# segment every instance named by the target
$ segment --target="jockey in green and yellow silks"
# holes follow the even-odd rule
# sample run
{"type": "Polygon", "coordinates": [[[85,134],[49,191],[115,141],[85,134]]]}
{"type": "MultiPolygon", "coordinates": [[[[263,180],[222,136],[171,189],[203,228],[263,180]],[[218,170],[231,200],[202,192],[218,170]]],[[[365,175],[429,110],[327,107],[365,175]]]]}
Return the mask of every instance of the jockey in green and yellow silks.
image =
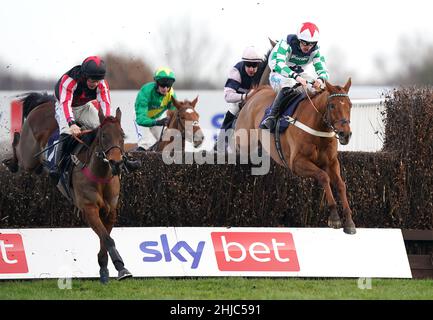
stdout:
{"type": "Polygon", "coordinates": [[[135,107],[136,119],[135,117],[136,130],[138,141],[137,143],[139,148],[147,150],[160,138],[162,127],[168,124],[168,118],[162,117],[168,109],[174,110],[175,108],[172,102],[172,97],[176,98],[176,95],[172,86],[175,81],[175,76],[173,71],[169,68],[165,67],[161,67],[156,70],[154,76],[155,81],[143,85],[138,94],[135,103],[135,107]]]}

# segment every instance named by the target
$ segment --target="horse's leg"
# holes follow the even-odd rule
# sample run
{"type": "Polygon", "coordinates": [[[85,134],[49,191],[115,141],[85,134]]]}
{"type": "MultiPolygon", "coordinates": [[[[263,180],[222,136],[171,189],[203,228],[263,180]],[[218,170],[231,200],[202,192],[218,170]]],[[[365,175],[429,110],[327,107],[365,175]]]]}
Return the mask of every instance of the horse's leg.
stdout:
{"type": "Polygon", "coordinates": [[[20,133],[15,131],[12,146],[13,154],[12,158],[3,160],[2,164],[7,167],[10,172],[15,173],[17,172],[19,168],[18,164],[19,162],[17,154],[17,147],[20,141],[20,133]]]}
{"type": "MultiPolygon", "coordinates": [[[[130,273],[125,269],[123,261],[115,246],[115,242],[110,236],[99,215],[99,209],[96,205],[91,205],[85,207],[82,211],[86,220],[88,224],[94,231],[98,236],[103,246],[100,251],[98,255],[98,263],[100,261],[101,270],[104,265],[103,259],[104,255],[103,250],[106,248],[117,271],[119,271],[119,280],[123,274],[130,273]],[[103,260],[99,260],[100,256],[103,260]]],[[[103,280],[101,275],[100,281],[103,280]]]]}
{"type": "Polygon", "coordinates": [[[340,196],[343,208],[343,213],[345,221],[344,226],[344,232],[350,234],[356,234],[356,228],[354,223],[352,219],[352,211],[349,205],[346,192],[346,185],[341,177],[340,172],[340,165],[338,159],[331,164],[329,168],[328,173],[330,177],[332,185],[335,185],[340,196]]]}
{"type": "Polygon", "coordinates": [[[100,250],[98,254],[98,263],[100,267],[100,281],[103,285],[109,282],[108,258],[108,253],[103,241],[101,239],[100,241],[100,250]]]}
{"type": "Polygon", "coordinates": [[[312,177],[316,179],[323,188],[325,192],[327,202],[330,213],[328,220],[328,226],[334,228],[341,228],[341,221],[337,211],[337,205],[334,197],[332,193],[330,182],[330,178],[328,174],[323,170],[318,167],[312,162],[308,159],[303,157],[299,157],[293,161],[293,171],[297,174],[301,176],[308,177],[312,177]]]}
{"type": "MultiPolygon", "coordinates": [[[[109,235],[110,235],[117,218],[117,209],[113,208],[103,220],[104,225],[109,235]]],[[[132,277],[132,274],[124,267],[120,270],[116,268],[119,272],[118,276],[118,280],[122,280],[127,278],[132,277]]],[[[115,248],[114,249],[115,251],[119,257],[121,259],[119,254],[115,248]]],[[[107,254],[107,249],[105,249],[105,253],[107,254]]],[[[110,252],[110,256],[112,256],[111,254],[110,252]]]]}

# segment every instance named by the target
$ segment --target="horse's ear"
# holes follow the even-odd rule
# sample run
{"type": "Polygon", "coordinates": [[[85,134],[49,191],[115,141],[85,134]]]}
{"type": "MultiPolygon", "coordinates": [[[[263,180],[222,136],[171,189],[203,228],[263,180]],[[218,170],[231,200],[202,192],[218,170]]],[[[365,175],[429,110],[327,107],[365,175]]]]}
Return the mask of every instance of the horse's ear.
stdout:
{"type": "Polygon", "coordinates": [[[330,84],[327,80],[325,80],[325,84],[326,88],[328,91],[329,92],[334,92],[335,90],[334,86],[330,84]]]}
{"type": "Polygon", "coordinates": [[[105,118],[105,116],[102,110],[102,107],[99,107],[98,111],[98,115],[100,124],[102,124],[105,118]]]}
{"type": "Polygon", "coordinates": [[[275,46],[277,43],[277,41],[275,41],[268,37],[270,43],[272,47],[276,47],[275,46]]]}
{"type": "Polygon", "coordinates": [[[173,95],[171,98],[171,100],[173,104],[176,108],[176,109],[180,109],[181,106],[179,101],[176,99],[175,98],[173,95]]]}
{"type": "Polygon", "coordinates": [[[116,109],[116,120],[117,118],[120,123],[121,121],[121,119],[122,113],[119,107],[116,109]]]}
{"type": "Polygon", "coordinates": [[[349,78],[343,89],[344,89],[344,90],[347,94],[351,86],[351,77],[349,77],[349,78]]]}
{"type": "Polygon", "coordinates": [[[193,107],[194,109],[198,101],[198,95],[191,103],[193,107]]]}

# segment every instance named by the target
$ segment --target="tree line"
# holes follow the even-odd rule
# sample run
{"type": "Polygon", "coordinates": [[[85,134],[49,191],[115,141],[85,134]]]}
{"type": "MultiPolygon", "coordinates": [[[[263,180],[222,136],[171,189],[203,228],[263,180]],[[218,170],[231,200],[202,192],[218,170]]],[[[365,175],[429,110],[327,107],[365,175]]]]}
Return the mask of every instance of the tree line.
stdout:
{"type": "MultiPolygon", "coordinates": [[[[164,25],[161,29],[153,50],[149,50],[146,56],[138,57],[123,53],[111,52],[100,53],[107,65],[107,79],[112,89],[138,89],[145,83],[152,81],[154,69],[160,65],[170,66],[175,72],[177,77],[176,89],[223,89],[228,70],[223,67],[230,48],[203,26],[197,28],[186,19],[179,21],[173,21],[164,25]],[[186,35],[183,37],[173,37],[173,33],[186,35]],[[165,64],[153,65],[152,61],[159,61],[165,64]]],[[[332,47],[327,57],[327,62],[333,83],[344,83],[350,75],[358,84],[382,85],[433,85],[433,44],[423,39],[412,39],[402,36],[394,57],[378,56],[374,60],[376,73],[369,79],[362,81],[356,81],[356,71],[348,67],[347,59],[343,51],[337,47],[332,47]],[[397,67],[392,68],[390,64],[393,58],[397,67]]],[[[46,80],[40,80],[28,75],[16,74],[9,70],[0,73],[0,90],[52,90],[58,79],[46,80]]],[[[1,69],[9,66],[0,64],[1,69]]],[[[233,65],[238,61],[232,61],[233,65]]]]}

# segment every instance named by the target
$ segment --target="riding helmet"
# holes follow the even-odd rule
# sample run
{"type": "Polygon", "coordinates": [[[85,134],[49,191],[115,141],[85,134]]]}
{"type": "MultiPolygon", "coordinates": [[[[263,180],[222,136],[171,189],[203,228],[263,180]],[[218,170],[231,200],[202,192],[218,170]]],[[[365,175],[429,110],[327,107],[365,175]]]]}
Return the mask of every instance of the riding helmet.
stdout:
{"type": "Polygon", "coordinates": [[[304,41],[313,43],[314,42],[318,42],[319,40],[319,30],[317,26],[313,23],[309,22],[304,22],[299,29],[297,35],[298,39],[304,41]]]}
{"type": "Polygon", "coordinates": [[[84,60],[81,66],[81,72],[84,77],[88,79],[89,78],[95,80],[101,80],[105,78],[106,71],[106,67],[105,63],[100,57],[96,56],[90,56],[84,60]]]}
{"type": "Polygon", "coordinates": [[[261,62],[262,60],[262,58],[258,53],[255,47],[253,46],[249,46],[245,48],[242,57],[242,61],[247,62],[261,62]]]}
{"type": "Polygon", "coordinates": [[[159,83],[163,82],[167,84],[170,84],[170,87],[175,81],[175,75],[173,71],[170,68],[166,67],[161,67],[157,69],[154,74],[154,80],[159,83]]]}

